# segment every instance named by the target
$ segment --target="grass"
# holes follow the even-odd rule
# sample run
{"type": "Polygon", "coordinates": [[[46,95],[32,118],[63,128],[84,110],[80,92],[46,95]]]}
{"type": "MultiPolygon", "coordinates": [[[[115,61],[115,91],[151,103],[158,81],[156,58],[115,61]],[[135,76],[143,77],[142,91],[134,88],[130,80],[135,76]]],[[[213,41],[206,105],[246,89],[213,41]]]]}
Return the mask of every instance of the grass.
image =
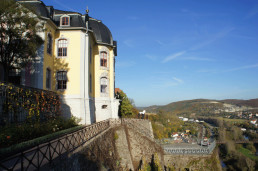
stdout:
{"type": "Polygon", "coordinates": [[[240,123],[245,122],[248,120],[242,119],[234,119],[219,117],[215,117],[221,120],[223,120],[229,122],[237,122],[240,123]]]}
{"type": "Polygon", "coordinates": [[[258,156],[257,156],[254,154],[249,150],[243,147],[241,147],[238,151],[240,152],[247,157],[253,160],[258,161],[258,156]]]}

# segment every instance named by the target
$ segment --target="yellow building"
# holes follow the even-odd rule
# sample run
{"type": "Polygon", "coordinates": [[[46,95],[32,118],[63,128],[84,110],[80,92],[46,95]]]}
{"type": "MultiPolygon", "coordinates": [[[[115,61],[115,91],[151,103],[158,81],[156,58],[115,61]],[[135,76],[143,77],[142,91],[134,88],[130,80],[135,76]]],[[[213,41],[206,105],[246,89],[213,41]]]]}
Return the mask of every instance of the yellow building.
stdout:
{"type": "Polygon", "coordinates": [[[68,117],[75,116],[82,119],[81,124],[89,124],[111,118],[118,118],[118,111],[119,101],[114,97],[115,69],[115,56],[117,56],[117,43],[113,39],[110,30],[99,20],[89,17],[88,12],[84,15],[76,12],[58,10],[50,6],[46,6],[41,0],[27,0],[18,2],[33,7],[44,23],[44,32],[40,33],[45,42],[39,50],[37,61],[28,65],[21,73],[21,84],[28,86],[49,90],[57,92],[61,95],[63,100],[62,109],[64,115],[68,117]]]}

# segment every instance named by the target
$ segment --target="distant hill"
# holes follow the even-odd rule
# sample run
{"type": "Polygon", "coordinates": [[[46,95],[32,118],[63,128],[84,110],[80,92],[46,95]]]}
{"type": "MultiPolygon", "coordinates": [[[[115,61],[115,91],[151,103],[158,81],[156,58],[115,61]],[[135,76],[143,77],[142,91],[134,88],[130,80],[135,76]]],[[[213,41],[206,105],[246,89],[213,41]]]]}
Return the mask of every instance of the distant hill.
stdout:
{"type": "Polygon", "coordinates": [[[226,112],[226,113],[231,112],[231,113],[240,111],[244,111],[252,109],[258,109],[258,99],[244,100],[231,99],[221,100],[200,99],[195,99],[193,100],[189,100],[181,101],[170,103],[166,105],[160,106],[155,105],[143,108],[139,108],[139,110],[141,110],[145,109],[147,112],[156,113],[161,110],[164,111],[168,112],[172,112],[176,114],[187,114],[185,115],[192,114],[199,114],[203,115],[210,114],[216,114],[226,112]]]}
{"type": "Polygon", "coordinates": [[[221,102],[225,102],[226,103],[235,105],[240,106],[245,106],[254,107],[258,107],[258,99],[243,100],[233,99],[227,99],[225,100],[221,100],[221,102]]]}

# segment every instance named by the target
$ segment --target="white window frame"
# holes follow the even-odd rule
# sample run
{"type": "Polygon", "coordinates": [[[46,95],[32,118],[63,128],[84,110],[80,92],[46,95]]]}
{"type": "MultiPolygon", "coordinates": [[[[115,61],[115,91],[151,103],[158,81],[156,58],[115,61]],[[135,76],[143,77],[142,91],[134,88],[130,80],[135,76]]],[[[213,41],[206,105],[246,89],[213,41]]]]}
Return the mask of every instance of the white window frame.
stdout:
{"type": "Polygon", "coordinates": [[[56,54],[56,58],[68,58],[69,54],[68,51],[69,53],[69,39],[65,37],[62,35],[61,37],[55,40],[56,54]],[[58,56],[59,41],[63,39],[66,39],[67,43],[67,56],[58,56]]]}
{"type": "Polygon", "coordinates": [[[109,95],[110,81],[108,75],[108,73],[104,72],[104,74],[103,72],[99,78],[99,85],[100,85],[99,89],[101,97],[108,97],[109,95]],[[102,84],[101,82],[102,78],[106,78],[107,82],[106,92],[101,92],[101,88],[102,84]]]}
{"type": "Polygon", "coordinates": [[[64,27],[69,26],[70,26],[70,16],[68,15],[64,15],[60,17],[60,26],[66,26],[64,27]],[[64,17],[68,17],[68,21],[69,19],[68,24],[69,25],[63,25],[62,22],[63,18],[66,18],[64,17]]]}
{"type": "Polygon", "coordinates": [[[56,72],[56,90],[60,91],[64,91],[67,90],[68,86],[68,72],[65,70],[59,70],[57,71],[56,72]],[[59,89],[58,86],[58,72],[66,72],[66,89],[59,89]]]}
{"type": "Polygon", "coordinates": [[[108,53],[110,53],[109,49],[106,47],[102,47],[100,51],[99,52],[99,59],[100,65],[99,63],[100,69],[106,70],[109,70],[110,54],[108,53]],[[107,54],[107,67],[103,66],[101,66],[101,56],[102,58],[101,53],[104,52],[107,54]]]}

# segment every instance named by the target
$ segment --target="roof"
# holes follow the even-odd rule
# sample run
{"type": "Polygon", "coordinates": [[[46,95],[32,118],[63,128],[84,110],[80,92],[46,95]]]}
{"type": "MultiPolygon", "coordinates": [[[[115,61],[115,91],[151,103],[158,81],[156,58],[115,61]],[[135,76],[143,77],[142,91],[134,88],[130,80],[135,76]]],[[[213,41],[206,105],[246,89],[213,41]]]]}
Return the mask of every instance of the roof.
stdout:
{"type": "Polygon", "coordinates": [[[23,4],[23,5],[31,10],[40,16],[48,18],[50,18],[49,13],[47,9],[45,4],[41,1],[35,0],[22,0],[24,1],[19,1],[19,3],[23,4]]]}
{"type": "Polygon", "coordinates": [[[113,45],[113,40],[112,35],[110,31],[107,26],[102,23],[101,21],[91,18],[89,20],[89,25],[90,29],[92,29],[98,43],[104,43],[108,44],[113,45]]]}
{"type": "Polygon", "coordinates": [[[121,89],[117,88],[115,88],[115,93],[123,91],[121,89]]]}
{"type": "MultiPolygon", "coordinates": [[[[38,0],[17,0],[17,1],[30,9],[34,10],[38,15],[47,18],[51,19],[59,29],[80,28],[85,28],[86,30],[85,16],[77,12],[54,9],[52,6],[46,6],[42,1],[38,0]],[[62,16],[63,15],[68,15],[70,18],[70,25],[68,26],[60,26],[60,20],[62,16]]],[[[116,45],[117,47],[117,42],[113,40],[112,34],[111,33],[108,27],[99,20],[89,17],[89,28],[93,33],[95,37],[98,44],[102,44],[109,45],[115,47],[115,57],[117,53],[116,45]]]]}

